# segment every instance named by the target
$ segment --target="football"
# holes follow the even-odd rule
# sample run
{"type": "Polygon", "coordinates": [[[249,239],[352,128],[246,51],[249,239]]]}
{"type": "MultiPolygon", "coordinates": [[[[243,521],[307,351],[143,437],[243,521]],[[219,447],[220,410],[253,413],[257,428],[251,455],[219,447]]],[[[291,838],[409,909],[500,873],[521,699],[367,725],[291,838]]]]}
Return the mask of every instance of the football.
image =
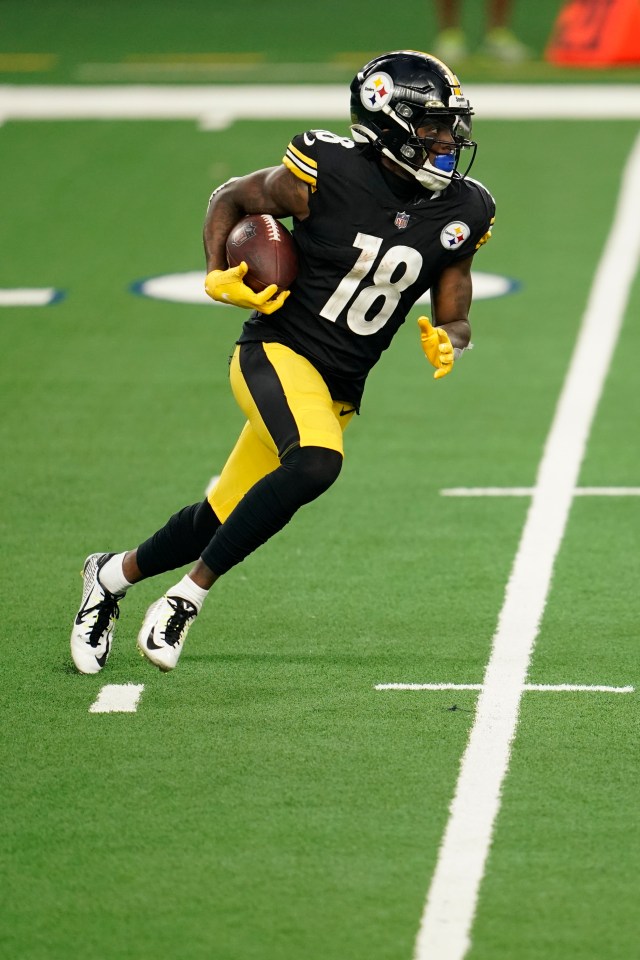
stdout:
{"type": "Polygon", "coordinates": [[[263,214],[246,216],[236,224],[227,238],[226,251],[229,267],[233,267],[242,261],[247,262],[248,270],[243,282],[258,294],[268,286],[275,283],[279,291],[289,289],[297,274],[298,262],[295,245],[291,234],[280,222],[270,215],[263,214]]]}

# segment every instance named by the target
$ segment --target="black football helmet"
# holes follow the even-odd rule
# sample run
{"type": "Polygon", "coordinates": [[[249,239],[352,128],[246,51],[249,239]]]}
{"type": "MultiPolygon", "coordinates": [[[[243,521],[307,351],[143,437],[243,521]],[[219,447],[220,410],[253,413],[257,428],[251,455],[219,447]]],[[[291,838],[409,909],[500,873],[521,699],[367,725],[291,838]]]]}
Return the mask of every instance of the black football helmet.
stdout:
{"type": "Polygon", "coordinates": [[[388,53],[373,59],[362,68],[351,83],[351,116],[353,137],[357,142],[373,144],[376,149],[414,176],[426,189],[437,192],[445,189],[455,175],[466,176],[475,158],[477,144],[471,140],[471,118],[473,111],[469,102],[462,93],[458,78],[444,63],[428,53],[405,50],[388,53]],[[472,150],[464,175],[457,172],[462,150],[472,150]],[[429,150],[438,142],[449,148],[436,156],[433,163],[429,161],[429,150]],[[420,138],[416,131],[423,126],[436,127],[435,136],[420,138]],[[437,129],[447,129],[454,139],[452,145],[450,139],[438,141],[437,129]]]}

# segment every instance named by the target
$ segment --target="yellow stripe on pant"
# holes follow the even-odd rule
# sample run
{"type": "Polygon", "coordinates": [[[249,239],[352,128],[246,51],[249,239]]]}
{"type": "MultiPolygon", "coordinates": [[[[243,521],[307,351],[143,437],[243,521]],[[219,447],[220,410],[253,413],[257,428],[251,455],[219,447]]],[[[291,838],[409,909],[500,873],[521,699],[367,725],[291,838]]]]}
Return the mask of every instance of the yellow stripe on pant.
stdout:
{"type": "MultiPolygon", "coordinates": [[[[284,454],[277,410],[266,409],[264,393],[254,381],[250,362],[241,363],[240,352],[246,346],[245,353],[263,351],[262,366],[278,380],[286,402],[287,438],[291,436],[291,416],[295,422],[296,442],[288,446],[314,446],[328,448],[344,454],[342,433],[353,416],[352,404],[333,401],[324,380],[310,362],[279,342],[255,344],[242,344],[236,347],[230,366],[230,380],[235,399],[248,420],[208,499],[218,518],[224,522],[247,491],[264,476],[280,465],[279,449],[284,454]]],[[[277,399],[282,403],[281,393],[276,388],[277,399]]]]}

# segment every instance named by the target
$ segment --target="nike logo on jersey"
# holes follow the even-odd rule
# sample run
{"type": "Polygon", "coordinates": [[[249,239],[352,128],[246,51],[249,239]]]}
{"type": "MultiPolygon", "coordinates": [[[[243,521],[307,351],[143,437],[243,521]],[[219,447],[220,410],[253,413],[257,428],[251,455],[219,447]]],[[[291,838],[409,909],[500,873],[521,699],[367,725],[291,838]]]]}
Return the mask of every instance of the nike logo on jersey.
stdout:
{"type": "Polygon", "coordinates": [[[356,408],[344,408],[344,407],[340,410],[339,415],[342,417],[356,412],[356,408]]]}

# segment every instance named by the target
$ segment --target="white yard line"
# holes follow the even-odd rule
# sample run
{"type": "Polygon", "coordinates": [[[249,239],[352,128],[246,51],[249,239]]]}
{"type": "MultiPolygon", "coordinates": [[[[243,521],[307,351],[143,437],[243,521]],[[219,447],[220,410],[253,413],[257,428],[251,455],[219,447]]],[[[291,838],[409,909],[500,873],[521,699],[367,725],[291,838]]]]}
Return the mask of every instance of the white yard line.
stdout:
{"type": "MultiPolygon", "coordinates": [[[[522,691],[553,692],[603,692],[620,694],[633,693],[636,689],[632,686],[619,687],[604,685],[558,684],[553,685],[543,684],[523,684],[522,691]]],[[[483,684],[431,683],[397,683],[376,684],[375,689],[379,691],[459,691],[472,690],[479,691],[483,689],[483,684]]]]}
{"type": "MultiPolygon", "coordinates": [[[[0,124],[9,120],[193,120],[203,129],[224,129],[237,120],[295,119],[310,122],[333,120],[347,121],[348,113],[348,93],[346,84],[287,85],[157,85],[36,86],[0,85],[0,124]]],[[[610,85],[579,85],[472,85],[464,86],[477,114],[482,119],[526,120],[553,119],[640,119],[640,88],[633,84],[616,86],[614,96],[610,85]]]]}
{"type": "MultiPolygon", "coordinates": [[[[465,487],[445,488],[440,490],[441,496],[454,497],[525,497],[534,495],[535,488],[529,487],[489,487],[483,488],[465,487]]],[[[640,487],[577,487],[573,492],[573,496],[602,496],[617,497],[640,496],[640,487]]]]}
{"type": "Polygon", "coordinates": [[[597,692],[623,694],[633,693],[635,689],[633,686],[615,687],[616,686],[598,685],[560,684],[556,685],[538,684],[525,684],[523,688],[526,691],[555,692],[597,692]]]}
{"type": "Polygon", "coordinates": [[[415,960],[462,960],[470,947],[470,934],[478,897],[517,724],[520,702],[531,656],[548,595],[555,558],[561,544],[591,426],[618,337],[640,253],[640,136],[627,162],[614,219],[596,273],[571,362],[545,446],[527,518],[507,587],[471,733],[462,761],[455,794],[416,941],[415,960]]]}
{"type": "Polygon", "coordinates": [[[119,685],[112,684],[103,686],[96,699],[89,708],[89,712],[94,713],[135,712],[145,685],[128,683],[119,685]]]}

